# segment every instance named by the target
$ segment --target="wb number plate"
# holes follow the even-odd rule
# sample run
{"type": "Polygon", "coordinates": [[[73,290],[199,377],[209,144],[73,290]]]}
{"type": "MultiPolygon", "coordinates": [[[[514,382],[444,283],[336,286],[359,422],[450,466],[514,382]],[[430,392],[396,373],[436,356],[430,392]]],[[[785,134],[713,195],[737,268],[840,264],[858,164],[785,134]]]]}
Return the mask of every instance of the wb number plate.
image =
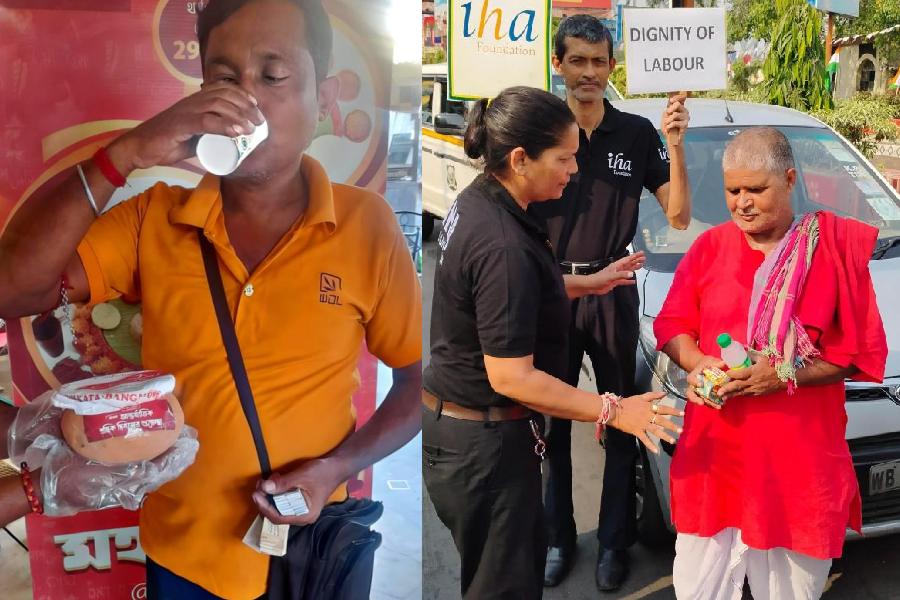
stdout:
{"type": "Polygon", "coordinates": [[[879,494],[900,488],[900,481],[897,480],[900,475],[900,460],[893,461],[874,465],[869,469],[869,495],[879,494]]]}

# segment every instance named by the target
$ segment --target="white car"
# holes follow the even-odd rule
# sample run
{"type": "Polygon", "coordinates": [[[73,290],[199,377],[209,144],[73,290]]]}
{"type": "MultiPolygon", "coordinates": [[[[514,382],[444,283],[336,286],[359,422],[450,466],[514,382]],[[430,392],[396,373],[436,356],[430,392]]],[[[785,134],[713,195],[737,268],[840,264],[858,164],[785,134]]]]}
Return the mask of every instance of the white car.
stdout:
{"type": "MultiPolygon", "coordinates": [[[[900,196],[852,145],[823,123],[804,113],[776,106],[693,98],[688,104],[692,119],[684,143],[692,196],[692,224],[683,232],[670,227],[656,200],[647,191],[640,204],[639,225],[632,247],[646,252],[647,261],[637,280],[642,304],[636,380],[639,391],[666,391],[667,403],[681,407],[685,404],[686,373],[654,348],[653,322],[670,288],[676,266],[701,231],[730,219],[725,203],[721,158],[727,142],[746,126],[774,125],[790,139],[799,175],[792,200],[797,214],[823,209],[870,223],[881,230],[870,266],[889,349],[884,385],[847,382],[846,407],[848,418],[846,436],[854,463],[862,498],[863,534],[871,536],[900,532],[900,313],[890,305],[900,296],[900,196]]],[[[663,443],[664,451],[654,456],[641,449],[637,473],[638,536],[646,544],[672,543],[668,474],[674,447],[663,443]]],[[[663,110],[664,98],[615,102],[619,110],[642,115],[656,123],[663,110]]]]}
{"type": "MultiPolygon", "coordinates": [[[[422,178],[423,239],[428,239],[433,231],[435,218],[444,219],[459,191],[465,188],[480,173],[463,151],[463,134],[465,130],[465,116],[472,103],[448,99],[447,94],[447,63],[422,66],[422,178]]],[[[565,97],[565,86],[560,75],[554,74],[551,79],[551,91],[561,97],[565,97]]],[[[610,100],[621,99],[620,95],[613,85],[609,83],[605,96],[610,100]]]]}

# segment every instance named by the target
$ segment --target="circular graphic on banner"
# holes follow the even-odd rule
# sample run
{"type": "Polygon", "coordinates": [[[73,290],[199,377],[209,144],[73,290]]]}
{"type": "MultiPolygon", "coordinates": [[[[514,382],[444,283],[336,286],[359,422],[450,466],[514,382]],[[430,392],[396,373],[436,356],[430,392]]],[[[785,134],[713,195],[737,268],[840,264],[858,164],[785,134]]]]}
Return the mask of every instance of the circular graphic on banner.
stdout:
{"type": "Polygon", "coordinates": [[[175,0],[160,0],[155,13],[153,23],[153,36],[154,46],[159,60],[174,77],[193,87],[199,86],[202,81],[202,67],[199,55],[199,44],[197,40],[197,15],[207,1],[175,0]]]}
{"type": "Polygon", "coordinates": [[[379,108],[379,100],[376,96],[376,83],[387,75],[382,73],[369,46],[341,18],[330,15],[334,33],[333,57],[329,73],[340,81],[339,97],[330,114],[320,123],[308,152],[326,166],[330,177],[333,181],[366,187],[372,185],[374,174],[386,158],[386,145],[382,143],[384,124],[382,114],[387,110],[379,108]]]}
{"type": "MultiPolygon", "coordinates": [[[[142,318],[138,299],[124,297],[91,307],[76,303],[66,308],[61,306],[41,315],[20,319],[25,345],[35,366],[49,386],[55,389],[62,384],[90,377],[139,369],[141,365],[142,318]]],[[[190,164],[183,167],[158,167],[134,172],[128,179],[129,187],[119,188],[110,200],[106,210],[125,200],[141,193],[159,181],[192,189],[200,181],[201,175],[193,171],[190,164]]],[[[18,207],[33,197],[38,200],[58,185],[67,176],[74,165],[90,157],[98,145],[108,140],[92,140],[91,145],[85,146],[81,140],[60,154],[61,158],[48,168],[19,200],[18,207]]],[[[91,131],[88,123],[84,131],[91,131]]]]}

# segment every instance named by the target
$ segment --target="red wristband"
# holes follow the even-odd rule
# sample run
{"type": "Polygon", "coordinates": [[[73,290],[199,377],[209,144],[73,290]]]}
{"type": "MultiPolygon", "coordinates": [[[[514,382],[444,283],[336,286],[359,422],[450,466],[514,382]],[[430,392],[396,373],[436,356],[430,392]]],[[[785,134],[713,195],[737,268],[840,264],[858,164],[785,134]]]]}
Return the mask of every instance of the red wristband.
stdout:
{"type": "Polygon", "coordinates": [[[93,163],[98,167],[104,176],[110,183],[116,187],[122,187],[126,185],[126,178],[116,169],[108,155],[105,147],[100,147],[92,158],[93,163]]]}
{"type": "Polygon", "coordinates": [[[43,514],[44,510],[40,500],[35,492],[30,472],[25,462],[21,462],[21,475],[24,492],[31,506],[31,512],[39,514],[43,514]]]}

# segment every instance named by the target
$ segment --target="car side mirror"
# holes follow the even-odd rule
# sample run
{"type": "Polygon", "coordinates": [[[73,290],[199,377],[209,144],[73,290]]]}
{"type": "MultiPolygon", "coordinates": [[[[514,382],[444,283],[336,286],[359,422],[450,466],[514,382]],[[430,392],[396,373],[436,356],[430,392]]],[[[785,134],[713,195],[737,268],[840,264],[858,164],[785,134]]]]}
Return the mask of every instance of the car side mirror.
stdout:
{"type": "Polygon", "coordinates": [[[454,113],[440,113],[434,116],[434,129],[436,133],[451,135],[460,135],[464,134],[466,127],[465,119],[461,115],[454,113]]]}

